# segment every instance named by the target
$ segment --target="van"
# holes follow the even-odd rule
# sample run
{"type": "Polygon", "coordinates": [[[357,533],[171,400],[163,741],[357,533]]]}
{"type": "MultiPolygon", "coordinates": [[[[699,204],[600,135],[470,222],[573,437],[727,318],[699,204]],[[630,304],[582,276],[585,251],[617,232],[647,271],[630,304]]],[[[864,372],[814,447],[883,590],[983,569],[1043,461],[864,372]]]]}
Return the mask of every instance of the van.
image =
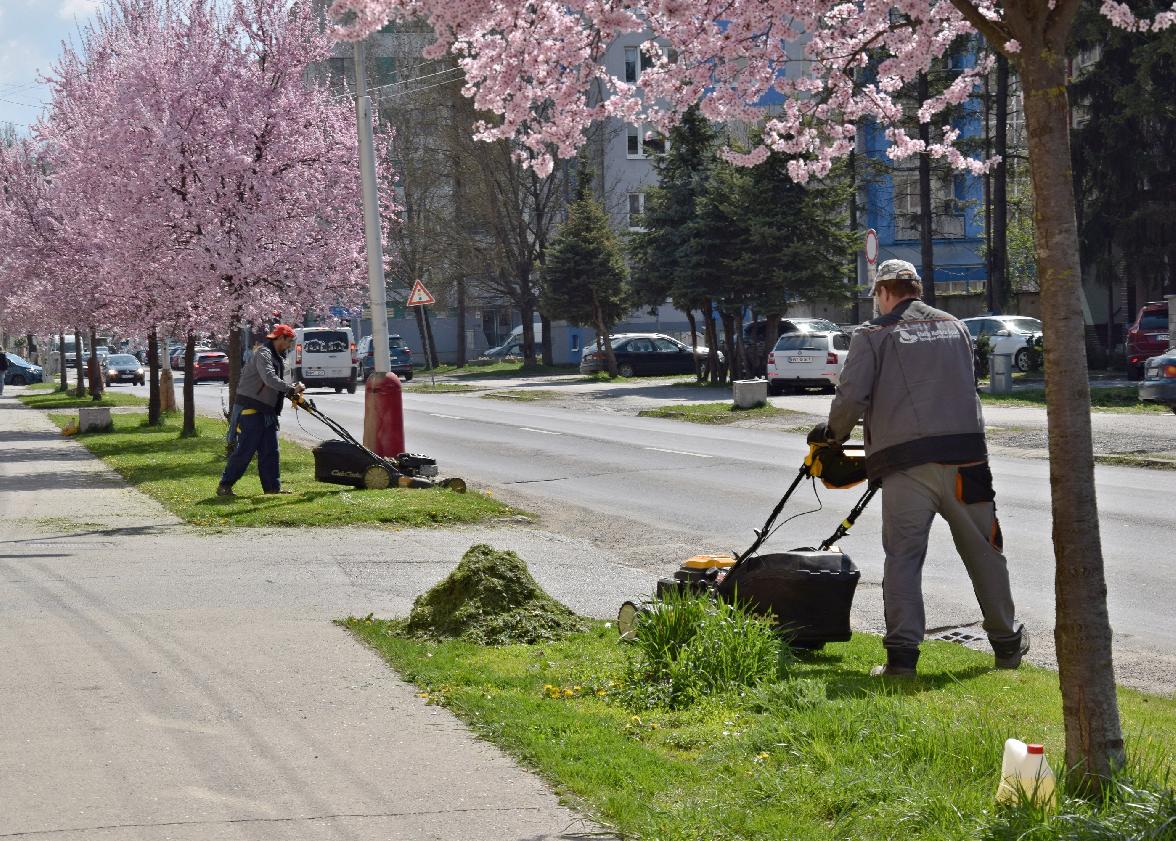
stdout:
{"type": "MultiPolygon", "coordinates": [[[[486,358],[506,360],[505,359],[521,358],[523,354],[523,325],[517,325],[501,345],[487,350],[483,355],[486,358]]],[[[543,331],[542,322],[534,322],[534,341],[537,355],[542,345],[543,331]]]]}
{"type": "Polygon", "coordinates": [[[348,327],[306,327],[295,329],[295,340],[286,357],[287,367],[293,370],[294,382],[302,382],[308,387],[333,387],[337,394],[344,389],[353,394],[356,390],[358,368],[357,349],[352,330],[348,327]]]}

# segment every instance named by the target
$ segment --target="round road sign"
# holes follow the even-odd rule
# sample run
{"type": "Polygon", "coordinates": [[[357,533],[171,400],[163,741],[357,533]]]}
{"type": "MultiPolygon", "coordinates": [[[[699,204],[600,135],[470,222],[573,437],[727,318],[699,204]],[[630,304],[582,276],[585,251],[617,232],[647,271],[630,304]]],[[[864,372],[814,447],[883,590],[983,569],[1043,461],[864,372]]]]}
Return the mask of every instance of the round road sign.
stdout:
{"type": "Polygon", "coordinates": [[[865,239],[865,250],[867,262],[871,265],[877,263],[878,251],[878,240],[876,231],[873,229],[869,229],[866,234],[865,239]]]}

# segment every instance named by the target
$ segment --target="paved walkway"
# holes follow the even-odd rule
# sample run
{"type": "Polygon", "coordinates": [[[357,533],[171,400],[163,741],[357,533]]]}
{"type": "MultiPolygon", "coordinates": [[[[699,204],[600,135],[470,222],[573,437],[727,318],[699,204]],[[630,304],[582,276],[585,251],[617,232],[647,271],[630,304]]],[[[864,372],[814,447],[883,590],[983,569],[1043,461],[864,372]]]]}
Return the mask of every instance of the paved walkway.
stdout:
{"type": "Polygon", "coordinates": [[[589,544],[519,527],[447,531],[235,531],[198,535],[120,481],[78,444],[59,435],[42,414],[0,397],[0,681],[0,838],[111,839],[198,841],[296,839],[546,839],[579,837],[600,829],[563,806],[542,781],[475,737],[447,711],[424,704],[414,689],[329,620],[350,614],[403,614],[414,596],[446,573],[470,544],[483,541],[520,551],[544,586],[579,609],[605,616],[616,604],[591,604],[592,581],[602,572],[643,592],[649,575],[603,559],[596,567],[582,563],[589,544]]]}

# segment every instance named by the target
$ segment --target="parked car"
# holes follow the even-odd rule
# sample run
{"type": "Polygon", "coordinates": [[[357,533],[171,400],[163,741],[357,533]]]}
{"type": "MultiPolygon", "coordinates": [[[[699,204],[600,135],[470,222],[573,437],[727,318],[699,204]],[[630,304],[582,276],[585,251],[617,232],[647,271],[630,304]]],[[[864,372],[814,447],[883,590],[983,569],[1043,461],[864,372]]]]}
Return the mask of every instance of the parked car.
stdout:
{"type": "Polygon", "coordinates": [[[196,354],[193,367],[193,382],[198,383],[204,381],[222,381],[227,383],[229,379],[229,360],[227,355],[220,351],[207,351],[196,354]]]}
{"type": "Polygon", "coordinates": [[[485,358],[502,361],[502,360],[523,358],[523,343],[521,337],[512,336],[504,343],[496,347],[487,349],[482,356],[485,358]]]}
{"type": "MultiPolygon", "coordinates": [[[[412,352],[400,335],[392,334],[389,338],[390,370],[398,375],[402,380],[411,381],[413,377],[412,352]]],[[[362,338],[359,345],[358,353],[360,361],[360,378],[365,382],[374,370],[375,363],[373,337],[369,335],[362,338]]]]}
{"type": "MultiPolygon", "coordinates": [[[[169,365],[172,370],[183,370],[185,367],[185,346],[181,345],[171,349],[169,357],[169,365]]],[[[203,352],[213,352],[215,349],[205,346],[197,346],[194,350],[197,355],[203,352]]]]}
{"type": "Polygon", "coordinates": [[[1166,302],[1152,302],[1144,305],[1140,310],[1134,323],[1127,329],[1126,342],[1127,379],[1139,381],[1144,378],[1146,360],[1164,354],[1169,347],[1169,331],[1168,306],[1166,302]]]}
{"type": "Polygon", "coordinates": [[[962,323],[967,327],[974,341],[984,337],[989,339],[991,353],[1012,356],[1014,369],[1023,372],[1029,371],[1033,365],[1032,348],[1037,339],[1042,336],[1042,323],[1036,318],[1011,315],[994,315],[962,319],[962,323]]]}
{"type": "Polygon", "coordinates": [[[39,366],[32,364],[19,355],[10,352],[6,354],[9,365],[3,376],[5,385],[20,386],[43,382],[43,369],[39,366]]]}
{"type": "MultiPolygon", "coordinates": [[[[696,369],[691,347],[673,338],[658,333],[635,333],[611,336],[611,345],[616,359],[618,372],[623,377],[693,373],[696,369]]],[[[581,373],[591,373],[607,370],[607,356],[593,344],[585,348],[582,354],[580,366],[581,373]]],[[[698,360],[704,364],[709,352],[708,347],[698,346],[697,351],[698,360]]]]}
{"type": "Polygon", "coordinates": [[[107,359],[103,367],[105,383],[107,387],[116,382],[130,382],[136,385],[144,385],[146,374],[141,362],[134,356],[130,354],[114,354],[107,359]]]}
{"type": "Polygon", "coordinates": [[[286,364],[292,367],[295,381],[303,382],[307,387],[331,387],[339,394],[345,387],[350,394],[356,392],[359,365],[356,344],[350,327],[306,327],[295,329],[295,340],[286,357],[286,364]]]}
{"type": "Polygon", "coordinates": [[[1166,352],[1146,360],[1143,378],[1138,387],[1140,401],[1163,403],[1176,413],[1176,348],[1171,348],[1166,352]]]}
{"type": "Polygon", "coordinates": [[[777,395],[796,388],[817,387],[827,391],[833,391],[839,383],[841,373],[848,355],[851,337],[838,330],[833,332],[814,332],[792,333],[781,336],[767,358],[768,394],[777,395]]]}
{"type": "MultiPolygon", "coordinates": [[[[752,375],[765,375],[765,343],[768,324],[768,320],[756,320],[743,326],[743,338],[752,375]]],[[[842,329],[832,322],[823,318],[798,318],[780,319],[777,336],[798,333],[809,333],[820,332],[827,333],[838,332],[842,329]]]]}

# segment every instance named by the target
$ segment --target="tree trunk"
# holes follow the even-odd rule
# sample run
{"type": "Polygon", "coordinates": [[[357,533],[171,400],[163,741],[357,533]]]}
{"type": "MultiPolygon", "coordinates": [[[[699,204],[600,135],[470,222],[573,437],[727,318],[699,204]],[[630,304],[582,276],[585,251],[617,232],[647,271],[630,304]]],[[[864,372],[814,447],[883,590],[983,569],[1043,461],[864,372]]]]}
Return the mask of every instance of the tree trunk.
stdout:
{"type": "Polygon", "coordinates": [[[1007,141],[1007,126],[1009,71],[1009,62],[1005,56],[998,54],[996,72],[996,101],[994,135],[994,154],[1002,159],[992,173],[992,194],[993,208],[992,231],[992,305],[994,312],[1002,313],[1007,305],[1008,284],[1007,273],[1007,184],[1008,169],[1005,160],[1008,154],[1007,141]]]}
{"type": "Polygon", "coordinates": [[[1056,621],[1055,636],[1066,738],[1065,764],[1076,771],[1070,778],[1073,785],[1094,792],[1125,760],[1112,663],[1112,635],[1107,611],[1105,579],[1095,489],[1079,251],[1071,167],[1065,57],[1063,48],[1023,42],[1021,72],[1032,184],[1035,198],[1035,240],[1044,329],[1049,458],[1055,558],[1056,621]]]}
{"type": "Polygon", "coordinates": [[[231,415],[241,374],[244,339],[241,324],[241,314],[237,312],[230,323],[229,332],[228,352],[229,362],[228,401],[228,413],[231,415]]]}
{"type": "Polygon", "coordinates": [[[459,274],[456,281],[457,315],[458,322],[457,333],[457,351],[456,367],[460,369],[465,367],[467,363],[467,345],[466,320],[467,316],[466,305],[466,291],[464,274],[459,274]]]}
{"type": "Polygon", "coordinates": [[[158,331],[153,328],[148,337],[148,347],[147,351],[149,372],[148,424],[153,426],[159,424],[161,419],[161,400],[159,380],[160,367],[159,358],[158,331]]]}
{"type": "MultiPolygon", "coordinates": [[[[767,314],[768,322],[765,327],[765,335],[763,352],[761,362],[765,377],[767,376],[767,361],[768,355],[772,352],[779,337],[779,327],[782,314],[773,312],[767,314]]],[[[855,284],[855,321],[857,313],[857,297],[855,284]]]]}
{"type": "Polygon", "coordinates": [[[547,315],[541,313],[541,318],[542,336],[540,341],[542,352],[542,361],[543,365],[549,368],[554,367],[553,344],[551,332],[551,322],[547,315]]]}
{"type": "MultiPolygon", "coordinates": [[[[83,343],[82,334],[79,328],[75,326],[75,331],[74,335],[75,343],[75,368],[77,380],[75,394],[76,398],[81,398],[85,396],[86,387],[85,364],[83,357],[82,344],[83,343]]],[[[93,353],[93,347],[90,352],[93,353]]]]}
{"type": "MultiPolygon", "coordinates": [[[[933,232],[933,217],[930,163],[930,157],[925,153],[919,156],[920,235],[921,269],[924,290],[923,299],[928,305],[935,306],[936,300],[934,277],[933,232]]],[[[927,74],[919,73],[917,80],[917,98],[919,102],[924,102],[929,98],[927,74]]],[[[919,138],[926,144],[930,144],[930,123],[919,122],[919,138]]]]}
{"type": "MultiPolygon", "coordinates": [[[[858,188],[856,158],[856,151],[850,151],[848,158],[848,167],[850,187],[849,206],[849,228],[856,236],[858,229],[858,188]]],[[[860,316],[860,265],[862,258],[860,251],[855,250],[852,282],[852,320],[854,324],[860,324],[862,320],[860,316]]],[[[765,373],[766,371],[766,354],[771,351],[771,346],[766,346],[765,351],[765,373]]]]}
{"type": "Polygon", "coordinates": [[[692,355],[697,382],[702,382],[704,378],[700,361],[697,354],[698,340],[697,321],[692,309],[686,308],[686,316],[690,327],[692,355]]]}
{"type": "Polygon", "coordinates": [[[89,336],[91,351],[88,364],[89,390],[92,400],[97,401],[101,400],[103,391],[104,382],[98,357],[96,341],[97,339],[96,326],[90,325],[89,336]]]}
{"type": "Polygon", "coordinates": [[[735,318],[733,314],[728,312],[720,312],[723,327],[727,359],[727,363],[722,382],[733,381],[739,377],[739,370],[738,349],[735,338],[735,318]]]}
{"type": "Polygon", "coordinates": [[[718,337],[714,322],[712,301],[708,298],[704,302],[704,334],[707,342],[708,350],[707,366],[709,379],[712,384],[720,384],[722,376],[718,359],[718,337]]]}
{"type": "Polygon", "coordinates": [[[606,359],[609,377],[614,378],[618,376],[617,364],[609,333],[610,326],[605,324],[595,289],[592,293],[592,303],[594,323],[599,339],[602,343],[606,359]]]}
{"type": "Polygon", "coordinates": [[[59,356],[58,360],[59,368],[60,385],[58,390],[62,392],[68,391],[68,386],[66,356],[66,348],[63,333],[59,333],[58,337],[59,343],[59,356]]]}
{"type": "Polygon", "coordinates": [[[196,435],[195,420],[194,391],[194,374],[196,338],[194,333],[188,332],[185,351],[185,380],[183,390],[183,423],[180,437],[191,437],[196,435]]]}
{"type": "Polygon", "coordinates": [[[519,308],[522,318],[523,369],[531,369],[537,367],[537,362],[535,354],[534,315],[534,307],[529,303],[519,308]]]}

